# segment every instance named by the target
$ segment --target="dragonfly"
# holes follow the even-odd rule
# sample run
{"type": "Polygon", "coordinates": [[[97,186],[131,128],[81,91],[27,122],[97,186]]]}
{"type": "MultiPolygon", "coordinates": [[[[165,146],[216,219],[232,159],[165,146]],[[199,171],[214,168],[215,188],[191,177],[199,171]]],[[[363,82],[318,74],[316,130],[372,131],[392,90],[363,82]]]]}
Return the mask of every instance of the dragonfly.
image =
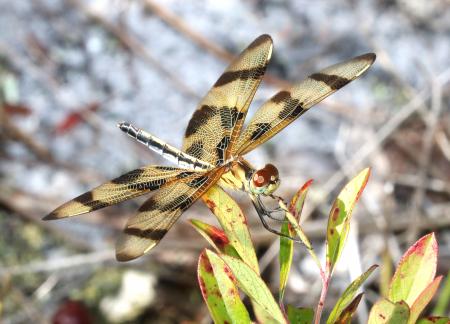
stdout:
{"type": "Polygon", "coordinates": [[[280,184],[279,172],[272,163],[257,170],[243,156],[270,139],[317,103],[363,74],[374,63],[376,56],[371,52],[331,66],[311,75],[287,89],[279,91],[259,108],[244,128],[244,121],[249,107],[266,71],[273,50],[273,41],[269,35],[260,35],[234,59],[199,103],[186,128],[182,148],[178,149],[155,136],[127,122],[117,124],[122,131],[173,163],[177,166],[149,165],[126,173],[99,186],[63,204],[42,219],[55,220],[86,213],[155,191],[153,195],[141,205],[136,214],[129,219],[116,244],[116,257],[118,261],[128,261],[140,257],[156,246],[184,212],[211,188],[217,186],[244,191],[249,195],[265,227],[275,233],[280,234],[266,224],[264,217],[272,214],[261,201],[261,197],[272,196],[280,184]]]}

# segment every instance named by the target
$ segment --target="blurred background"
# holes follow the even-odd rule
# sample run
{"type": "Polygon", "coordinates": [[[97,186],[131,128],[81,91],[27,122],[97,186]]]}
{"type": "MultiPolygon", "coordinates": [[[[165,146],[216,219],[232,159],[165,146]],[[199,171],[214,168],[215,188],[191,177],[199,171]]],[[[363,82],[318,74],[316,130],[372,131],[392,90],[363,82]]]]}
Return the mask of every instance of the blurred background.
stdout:
{"type": "MultiPolygon", "coordinates": [[[[364,323],[370,305],[380,297],[391,269],[409,245],[424,234],[435,230],[440,247],[438,274],[447,274],[450,267],[450,90],[450,5],[447,0],[321,1],[244,1],[56,0],[0,1],[0,312],[3,323],[62,323],[75,313],[81,323],[209,323],[209,316],[196,282],[196,258],[207,244],[186,222],[193,217],[215,224],[214,216],[199,202],[188,210],[154,251],[134,262],[116,263],[113,244],[126,221],[144,200],[136,199],[86,215],[53,222],[44,222],[40,219],[62,203],[111,178],[147,164],[168,164],[126,136],[115,126],[118,121],[127,120],[178,147],[196,104],[220,75],[230,60],[260,34],[267,33],[274,37],[274,51],[267,75],[253,102],[249,116],[275,92],[327,66],[367,52],[375,52],[378,60],[364,76],[324,101],[264,145],[246,157],[258,167],[270,162],[278,166],[282,181],[278,194],[288,199],[309,179],[314,179],[301,222],[322,257],[326,222],[331,203],[343,184],[365,167],[372,167],[371,179],[356,209],[349,241],[326,300],[329,308],[350,281],[375,262],[383,267],[371,277],[357,318],[364,323]]],[[[297,246],[294,265],[290,278],[286,300],[295,305],[314,307],[321,289],[318,272],[302,246],[297,246]]],[[[278,285],[278,239],[264,229],[243,193],[232,193],[248,217],[266,280],[276,293],[278,285]]]]}

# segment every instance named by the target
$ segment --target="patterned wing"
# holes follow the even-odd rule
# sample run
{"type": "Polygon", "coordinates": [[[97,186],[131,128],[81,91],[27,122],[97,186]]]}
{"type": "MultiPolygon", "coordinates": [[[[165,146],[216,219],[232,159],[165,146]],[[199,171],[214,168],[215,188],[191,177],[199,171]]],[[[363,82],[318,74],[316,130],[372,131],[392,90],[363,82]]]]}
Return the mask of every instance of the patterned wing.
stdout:
{"type": "Polygon", "coordinates": [[[272,39],[267,35],[262,35],[255,40],[233,61],[202,100],[193,115],[186,129],[183,147],[183,151],[196,158],[216,166],[222,164],[229,155],[230,146],[239,134],[249,106],[265,72],[272,50],[272,39]]]}
{"type": "Polygon", "coordinates": [[[159,242],[177,220],[182,213],[188,208],[212,186],[220,177],[223,171],[220,168],[215,170],[193,178],[188,181],[182,181],[176,182],[161,189],[141,206],[137,214],[129,220],[124,231],[118,241],[116,247],[116,258],[120,261],[128,261],[140,257],[159,243],[159,242]]]}
{"type": "Polygon", "coordinates": [[[233,155],[242,155],[249,152],[255,148],[268,140],[314,105],[361,75],[372,65],[375,59],[375,54],[369,53],[354,58],[348,61],[334,65],[311,75],[306,79],[287,90],[281,91],[276,94],[257,111],[247,127],[242,134],[232,152],[233,155]]]}
{"type": "Polygon", "coordinates": [[[139,196],[162,187],[174,181],[178,181],[182,179],[197,176],[199,172],[174,167],[156,166],[149,166],[131,171],[121,176],[103,184],[67,202],[56,209],[46,216],[44,220],[60,219],[93,211],[108,206],[139,196]]]}

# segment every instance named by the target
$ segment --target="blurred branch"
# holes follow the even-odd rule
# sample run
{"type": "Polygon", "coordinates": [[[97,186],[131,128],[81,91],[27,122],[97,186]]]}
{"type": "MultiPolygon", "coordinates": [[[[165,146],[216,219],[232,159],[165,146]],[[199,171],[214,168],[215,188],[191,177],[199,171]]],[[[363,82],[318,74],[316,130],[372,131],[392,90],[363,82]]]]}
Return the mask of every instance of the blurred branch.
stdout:
{"type": "Polygon", "coordinates": [[[20,275],[29,273],[48,272],[60,271],[66,269],[72,269],[76,267],[91,265],[96,265],[107,262],[114,261],[115,263],[115,254],[114,250],[103,250],[90,253],[73,255],[66,257],[53,258],[49,260],[33,262],[28,264],[8,267],[0,267],[0,276],[9,275],[20,275]]]}
{"type": "MultiPolygon", "coordinates": [[[[106,263],[111,263],[112,266],[122,266],[126,263],[120,263],[116,261],[115,253],[114,249],[102,249],[102,250],[67,256],[61,256],[41,261],[32,262],[27,264],[5,267],[0,266],[0,277],[5,276],[14,276],[32,273],[51,273],[65,270],[66,269],[73,269],[78,267],[95,266],[106,263]]],[[[182,244],[178,244],[178,248],[171,249],[170,247],[162,251],[155,251],[152,255],[147,258],[141,258],[126,265],[135,265],[144,263],[147,259],[156,260],[160,264],[169,264],[173,267],[195,267],[196,263],[196,258],[202,247],[198,244],[195,249],[187,250],[183,250],[182,244]]],[[[168,272],[170,273],[170,269],[161,270],[160,276],[168,272]]]]}
{"type": "MultiPolygon", "coordinates": [[[[418,230],[435,231],[442,229],[447,229],[450,225],[450,206],[441,206],[430,211],[430,217],[422,217],[418,224],[418,230]]],[[[308,237],[312,240],[321,242],[325,239],[327,220],[310,220],[302,225],[302,227],[308,237]]],[[[381,238],[384,234],[382,229],[378,230],[379,226],[370,218],[358,218],[358,232],[359,236],[363,237],[367,235],[372,235],[379,234],[381,238]]],[[[403,213],[397,213],[395,217],[390,221],[389,228],[390,233],[408,230],[410,223],[410,214],[408,210],[403,213]]],[[[252,236],[254,239],[255,244],[267,245],[274,242],[274,241],[278,243],[278,238],[274,239],[274,235],[271,233],[266,231],[262,226],[257,228],[258,224],[252,224],[252,236]]],[[[265,260],[265,264],[271,260],[265,260]]],[[[261,259],[265,256],[263,255],[260,259],[261,259]]]]}
{"type": "MultiPolygon", "coordinates": [[[[200,47],[211,53],[215,56],[227,62],[231,62],[235,55],[204,37],[193,29],[184,21],[180,17],[175,15],[165,8],[161,6],[152,0],[145,0],[144,3],[145,7],[150,10],[174,29],[190,39],[200,47]]],[[[291,83],[270,74],[265,74],[264,79],[267,83],[280,88],[287,88],[291,86],[291,83]]]]}
{"type": "MultiPolygon", "coordinates": [[[[425,122],[426,130],[424,137],[422,151],[420,155],[418,174],[418,184],[422,184],[426,183],[431,157],[432,150],[434,143],[434,139],[437,129],[439,118],[442,108],[442,86],[435,80],[432,84],[431,109],[427,115],[425,122]]],[[[416,190],[410,210],[412,215],[408,236],[408,243],[413,244],[418,235],[418,231],[417,224],[421,218],[423,204],[425,197],[425,186],[418,186],[416,190]]]]}
{"type": "MultiPolygon", "coordinates": [[[[43,206],[39,206],[39,204],[43,204],[43,199],[32,199],[29,194],[23,195],[6,190],[2,190],[0,193],[0,205],[9,210],[16,215],[41,227],[48,231],[57,238],[80,250],[91,250],[92,246],[82,239],[64,231],[57,227],[54,223],[41,221],[41,217],[45,214],[38,215],[40,210],[45,210],[43,206]],[[33,211],[33,215],[29,212],[29,211],[33,211]]],[[[48,205],[44,203],[46,207],[48,205]]]]}
{"type": "MultiPolygon", "coordinates": [[[[77,178],[84,183],[88,182],[92,184],[92,179],[105,180],[98,177],[98,172],[89,170],[86,168],[81,168],[68,162],[56,160],[46,148],[34,140],[33,136],[24,132],[19,128],[14,126],[3,112],[0,104],[0,125],[6,125],[0,129],[5,133],[13,135],[8,137],[24,143],[37,157],[48,164],[68,170],[72,172],[72,176],[77,178]]],[[[41,65],[32,64],[23,54],[14,47],[0,42],[0,53],[13,68],[23,73],[26,71],[27,76],[33,78],[38,84],[45,85],[48,92],[52,94],[58,108],[67,108],[66,102],[63,98],[64,95],[60,88],[61,84],[44,69],[43,70],[41,65]]],[[[127,141],[113,124],[104,123],[102,119],[93,111],[82,111],[81,116],[93,129],[105,131],[116,137],[118,141],[127,141]]],[[[100,106],[106,104],[106,102],[100,102],[100,106]]],[[[144,154],[148,154],[147,149],[144,154]]]]}
{"type": "MultiPolygon", "coordinates": [[[[363,165],[373,152],[379,149],[384,142],[396,131],[398,127],[410,117],[414,113],[420,109],[424,108],[424,104],[430,97],[429,89],[424,89],[416,94],[407,104],[402,107],[387,121],[383,125],[376,133],[374,140],[361,147],[346,164],[346,168],[352,172],[362,168],[363,165]]],[[[339,170],[332,175],[329,179],[322,187],[322,193],[314,202],[310,212],[314,211],[317,206],[322,203],[337,186],[340,183],[345,179],[346,172],[339,170]]],[[[443,82],[443,84],[449,81],[450,77],[450,69],[443,71],[439,77],[443,82]]],[[[310,214],[306,214],[302,217],[308,217],[310,214]]]]}
{"type": "Polygon", "coordinates": [[[36,141],[34,137],[13,124],[10,118],[4,113],[2,104],[0,102],[0,126],[2,130],[1,135],[5,136],[4,141],[14,141],[24,145],[40,162],[70,171],[83,182],[87,182],[91,183],[93,179],[98,179],[98,173],[81,168],[69,162],[65,162],[56,160],[51,152],[47,148],[36,141]]]}
{"type": "Polygon", "coordinates": [[[143,2],[145,7],[151,11],[170,26],[182,34],[186,36],[200,47],[206,50],[211,53],[215,56],[227,62],[231,61],[235,56],[229,52],[216,44],[211,42],[193,29],[177,15],[175,15],[171,12],[154,1],[150,0],[146,0],[143,2]]]}
{"type": "Polygon", "coordinates": [[[4,318],[5,322],[10,323],[20,323],[29,322],[33,323],[42,324],[46,323],[42,315],[42,313],[35,304],[34,302],[25,296],[21,290],[16,288],[12,287],[8,297],[16,301],[16,303],[21,306],[21,310],[17,313],[7,318],[4,318]]]}
{"type": "MultiPolygon", "coordinates": [[[[311,215],[329,196],[341,182],[345,180],[346,175],[361,169],[368,158],[381,147],[384,142],[397,130],[399,126],[409,118],[415,112],[425,107],[425,103],[430,97],[430,93],[428,89],[424,89],[418,93],[405,105],[401,108],[376,132],[375,139],[360,148],[356,153],[352,155],[352,158],[343,164],[344,169],[335,172],[323,186],[322,184],[320,194],[309,193],[313,200],[309,205],[311,207],[303,212],[302,219],[304,225],[306,234],[311,238],[315,237],[308,230],[309,222],[305,222],[311,215]]],[[[447,69],[436,78],[445,85],[450,80],[450,69],[447,69]]],[[[373,228],[378,228],[361,224],[361,233],[364,233],[364,228],[369,228],[373,233],[373,228]]],[[[410,226],[409,220],[405,225],[401,225],[403,230],[410,226]]],[[[416,228],[423,228],[422,223],[418,220],[416,228]]],[[[325,224],[318,230],[323,236],[325,224]]],[[[271,239],[272,244],[276,244],[276,240],[271,239]]],[[[390,223],[390,229],[394,230],[390,223]]],[[[427,229],[429,224],[425,224],[427,229]]],[[[262,258],[267,257],[263,254],[262,258]]]]}
{"type": "MultiPolygon", "coordinates": [[[[191,27],[180,17],[174,14],[154,0],[145,0],[144,3],[145,7],[151,11],[176,31],[185,36],[201,48],[212,54],[218,58],[226,62],[231,62],[235,55],[231,53],[224,48],[209,40],[191,27]]],[[[355,110],[347,106],[332,99],[328,99],[324,102],[320,104],[333,113],[338,114],[347,118],[352,118],[356,119],[359,117],[355,115],[355,110]]],[[[266,73],[264,77],[264,82],[275,87],[285,89],[291,87],[293,83],[275,76],[270,73],[266,73]]]]}
{"type": "MultiPolygon", "coordinates": [[[[19,142],[25,145],[36,157],[44,162],[44,163],[55,164],[55,161],[50,153],[47,148],[36,142],[34,138],[24,132],[19,128],[15,126],[4,113],[4,118],[0,118],[0,125],[3,129],[4,134],[11,140],[19,142]]],[[[0,110],[2,110],[2,107],[0,103],[0,110]]]]}
{"type": "Polygon", "coordinates": [[[423,190],[426,191],[432,191],[440,193],[444,193],[450,196],[450,184],[447,182],[440,179],[432,178],[427,179],[427,178],[423,179],[420,175],[414,174],[401,174],[397,175],[390,176],[390,178],[394,183],[423,190]]]}
{"type": "MultiPolygon", "coordinates": [[[[136,55],[140,56],[143,60],[156,68],[160,73],[166,77],[184,94],[199,100],[200,96],[174,73],[160,64],[157,58],[153,57],[149,50],[136,38],[131,35],[118,25],[113,24],[100,14],[83,3],[78,0],[67,0],[71,5],[76,8],[90,19],[97,23],[119,40],[122,45],[136,55]]],[[[198,45],[214,55],[227,62],[231,61],[234,55],[204,37],[195,31],[177,16],[150,0],[145,0],[144,5],[151,10],[170,26],[182,34],[186,36],[198,45]]],[[[354,119],[358,118],[353,109],[332,99],[328,99],[324,102],[320,104],[329,111],[344,117],[354,119]]],[[[267,72],[263,79],[269,84],[281,88],[289,88],[293,83],[279,78],[267,72]]]]}
{"type": "MultiPolygon", "coordinates": [[[[405,136],[400,132],[398,132],[391,137],[396,146],[400,151],[406,155],[409,160],[417,166],[420,164],[419,158],[421,157],[417,153],[416,147],[411,145],[405,140],[405,136]]],[[[429,171],[432,176],[436,178],[441,178],[442,176],[441,171],[437,165],[429,165],[429,171]]]]}
{"type": "Polygon", "coordinates": [[[436,133],[436,141],[437,145],[440,149],[443,154],[448,161],[450,161],[450,142],[444,131],[441,130],[436,133]]]}
{"type": "Polygon", "coordinates": [[[188,96],[198,99],[199,97],[194,90],[193,90],[185,83],[179,79],[177,75],[160,64],[159,62],[141,42],[121,28],[109,21],[99,13],[90,8],[79,0],[68,0],[69,3],[93,21],[99,24],[106,30],[117,38],[125,48],[129,50],[133,53],[141,57],[145,62],[150,64],[156,68],[159,72],[169,80],[181,91],[188,96]]]}

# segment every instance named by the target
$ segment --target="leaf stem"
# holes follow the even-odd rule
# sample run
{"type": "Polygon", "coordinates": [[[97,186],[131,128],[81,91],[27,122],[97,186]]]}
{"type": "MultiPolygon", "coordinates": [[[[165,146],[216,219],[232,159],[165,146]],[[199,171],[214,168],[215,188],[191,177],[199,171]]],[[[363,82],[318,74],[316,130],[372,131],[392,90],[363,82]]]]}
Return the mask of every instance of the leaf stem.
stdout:
{"type": "Polygon", "coordinates": [[[319,302],[316,309],[315,315],[315,319],[314,323],[319,324],[321,316],[323,310],[328,289],[331,277],[331,272],[328,265],[325,270],[324,270],[309,240],[297,222],[295,218],[287,209],[284,203],[280,200],[280,205],[285,211],[286,218],[288,219],[294,229],[301,240],[305,245],[310,255],[318,267],[322,283],[322,288],[319,302]]]}
{"type": "Polygon", "coordinates": [[[321,272],[322,284],[322,288],[320,296],[320,299],[316,309],[314,322],[315,324],[319,324],[320,322],[322,312],[324,307],[325,301],[329,286],[331,276],[329,274],[325,275],[322,270],[321,272]]]}

